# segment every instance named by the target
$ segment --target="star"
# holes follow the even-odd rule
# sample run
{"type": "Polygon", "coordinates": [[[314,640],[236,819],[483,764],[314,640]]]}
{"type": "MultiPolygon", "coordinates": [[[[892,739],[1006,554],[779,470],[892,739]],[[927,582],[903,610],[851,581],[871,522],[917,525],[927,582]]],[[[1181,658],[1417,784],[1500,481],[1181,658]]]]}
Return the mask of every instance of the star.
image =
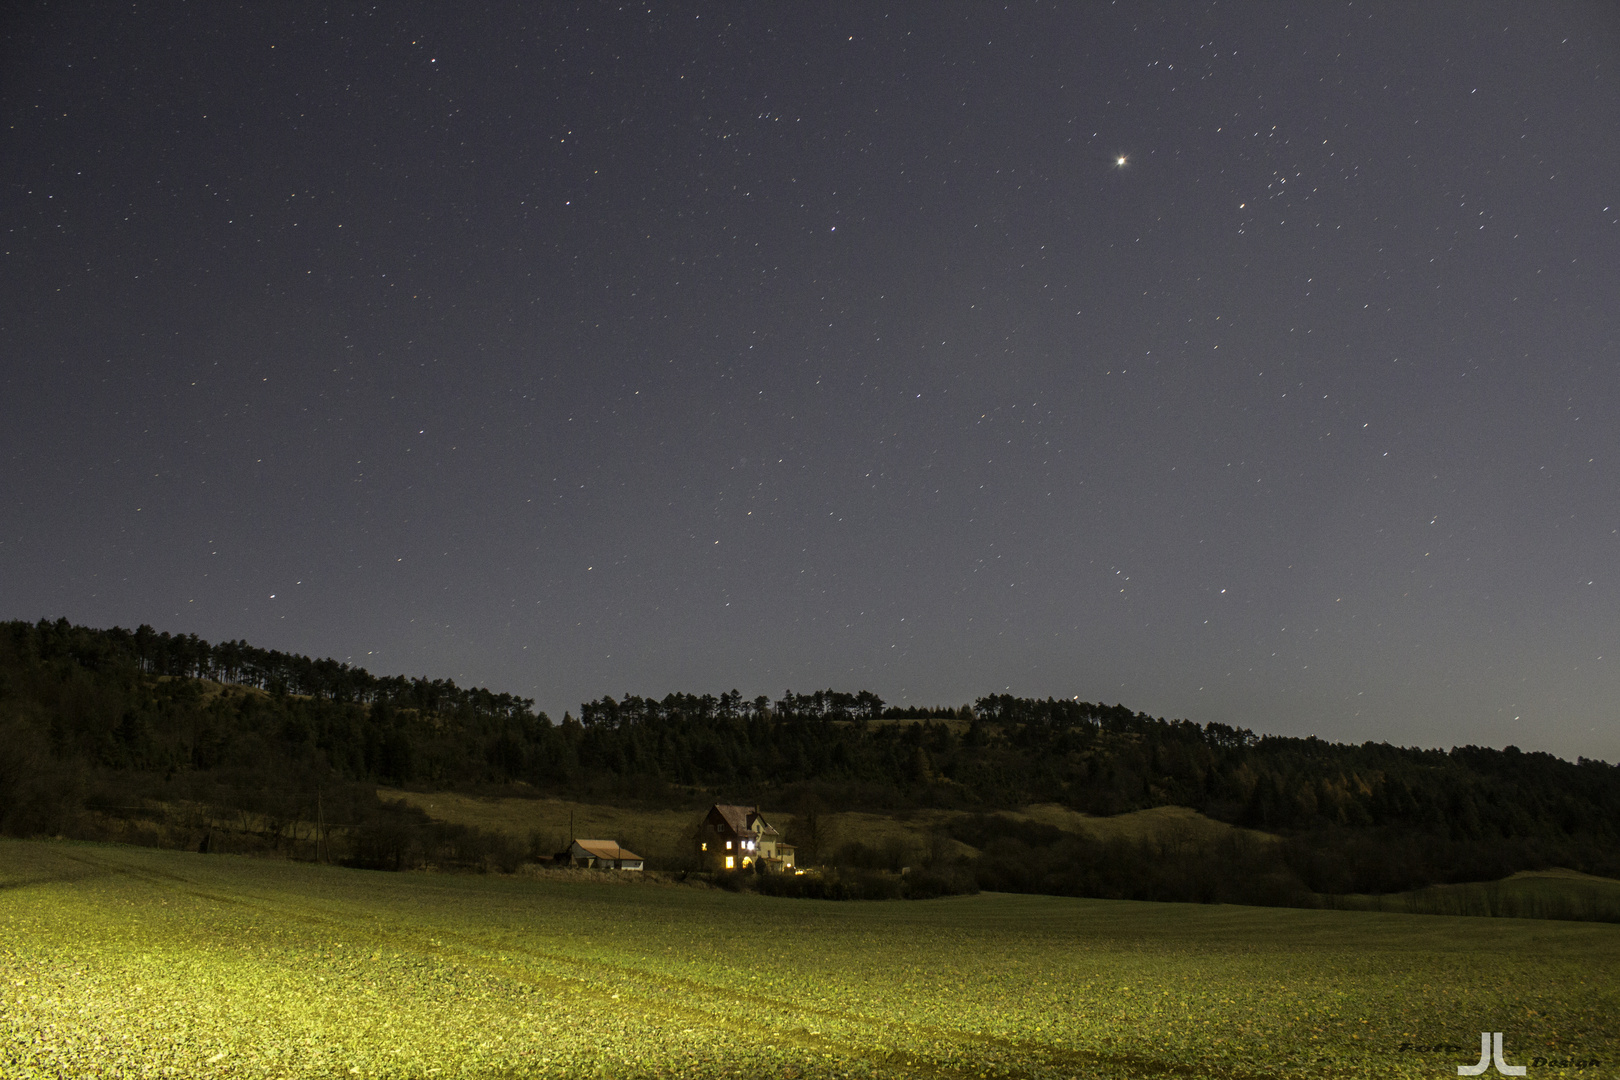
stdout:
{"type": "Polygon", "coordinates": [[[1126,155],[1121,154],[1117,156],[1115,162],[1116,168],[1124,168],[1127,164],[1128,160],[1126,155]]]}

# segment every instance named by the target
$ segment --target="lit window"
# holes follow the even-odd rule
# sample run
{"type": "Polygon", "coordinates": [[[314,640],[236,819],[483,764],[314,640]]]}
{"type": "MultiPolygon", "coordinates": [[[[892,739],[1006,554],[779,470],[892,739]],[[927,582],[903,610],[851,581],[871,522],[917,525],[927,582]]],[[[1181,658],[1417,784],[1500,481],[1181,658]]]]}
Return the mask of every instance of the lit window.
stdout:
{"type": "Polygon", "coordinates": [[[732,847],[732,841],[727,840],[726,845],[726,849],[731,851],[732,847]]]}
{"type": "Polygon", "coordinates": [[[727,856],[725,860],[726,869],[734,869],[734,856],[727,856]]]}
{"type": "Polygon", "coordinates": [[[701,844],[701,850],[707,852],[707,846],[706,842],[701,844]]]}

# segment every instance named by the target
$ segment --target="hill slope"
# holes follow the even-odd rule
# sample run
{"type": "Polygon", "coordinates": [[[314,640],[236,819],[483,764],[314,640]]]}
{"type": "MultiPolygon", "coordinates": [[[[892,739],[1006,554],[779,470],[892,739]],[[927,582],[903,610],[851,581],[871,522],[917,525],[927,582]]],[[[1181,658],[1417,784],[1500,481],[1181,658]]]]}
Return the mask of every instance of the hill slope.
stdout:
{"type": "MultiPolygon", "coordinates": [[[[436,680],[381,677],[344,664],[151,631],[97,630],[58,622],[0,624],[0,736],[13,751],[0,764],[0,832],[97,834],[85,824],[148,810],[153,802],[193,808],[193,843],[229,811],[275,831],[274,848],[297,851],[299,821],[337,822],[351,840],[384,827],[374,786],[494,794],[536,794],[593,803],[691,812],[713,799],[761,803],[798,816],[796,841],[826,858],[850,843],[806,828],[829,814],[923,815],[948,811],[925,830],[995,857],[1013,888],[1119,890],[1125,868],[1098,878],[1067,872],[1079,860],[1125,867],[1161,863],[1188,844],[1074,827],[1076,821],[1180,806],[1218,823],[1282,835],[1289,843],[1225,859],[1234,868],[1252,855],[1292,881],[1284,893],[1383,893],[1561,865],[1612,877],[1620,873],[1620,768],[1599,762],[1471,746],[1444,751],[1260,736],[1241,728],[1153,718],[1118,706],[988,695],[967,709],[893,710],[872,693],[820,692],[746,701],[737,694],[602,698],[556,724],[521,697],[436,680]]],[[[420,827],[426,817],[400,812],[387,828],[420,827]]]]}

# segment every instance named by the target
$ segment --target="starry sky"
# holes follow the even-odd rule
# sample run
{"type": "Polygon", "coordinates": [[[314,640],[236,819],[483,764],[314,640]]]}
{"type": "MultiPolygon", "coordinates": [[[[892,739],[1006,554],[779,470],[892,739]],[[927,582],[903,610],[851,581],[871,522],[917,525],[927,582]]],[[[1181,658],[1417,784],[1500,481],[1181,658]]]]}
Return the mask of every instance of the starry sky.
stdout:
{"type": "Polygon", "coordinates": [[[188,632],[528,695],[553,716],[599,695],[868,688],[894,704],[959,704],[990,693],[1069,697],[1282,734],[1441,747],[1475,742],[1620,761],[1620,8],[1609,3],[862,3],[14,4],[0,25],[0,616],[188,632]]]}

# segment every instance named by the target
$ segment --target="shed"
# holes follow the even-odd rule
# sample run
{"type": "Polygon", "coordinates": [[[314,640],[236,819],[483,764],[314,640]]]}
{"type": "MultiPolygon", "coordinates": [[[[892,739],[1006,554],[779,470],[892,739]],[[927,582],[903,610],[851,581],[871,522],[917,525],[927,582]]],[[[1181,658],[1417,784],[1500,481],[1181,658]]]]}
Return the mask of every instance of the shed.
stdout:
{"type": "Polygon", "coordinates": [[[639,871],[644,870],[644,861],[642,857],[623,847],[614,840],[575,839],[560,860],[575,866],[600,869],[639,871]]]}

